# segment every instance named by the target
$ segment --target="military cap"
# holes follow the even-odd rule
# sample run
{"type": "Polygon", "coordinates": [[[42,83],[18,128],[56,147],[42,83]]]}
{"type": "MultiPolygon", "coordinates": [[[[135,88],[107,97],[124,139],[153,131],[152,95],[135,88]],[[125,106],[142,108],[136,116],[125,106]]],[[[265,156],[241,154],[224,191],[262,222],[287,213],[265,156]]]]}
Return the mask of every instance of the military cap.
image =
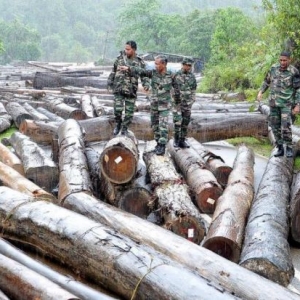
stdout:
{"type": "Polygon", "coordinates": [[[182,64],[191,65],[194,63],[193,59],[186,57],[185,57],[182,62],[182,64]]]}

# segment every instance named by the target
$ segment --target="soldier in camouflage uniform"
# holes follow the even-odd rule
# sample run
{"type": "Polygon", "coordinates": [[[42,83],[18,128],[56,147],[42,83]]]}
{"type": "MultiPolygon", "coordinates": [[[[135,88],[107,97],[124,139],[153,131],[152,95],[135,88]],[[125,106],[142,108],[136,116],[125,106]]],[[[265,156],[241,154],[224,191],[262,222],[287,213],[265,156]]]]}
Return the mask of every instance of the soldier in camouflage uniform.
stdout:
{"type": "Polygon", "coordinates": [[[173,101],[173,112],[174,134],[174,147],[188,148],[189,146],[186,140],[187,133],[190,120],[191,112],[191,107],[195,100],[195,94],[197,86],[195,75],[191,72],[193,60],[189,58],[184,58],[182,62],[182,68],[175,75],[175,81],[178,88],[180,92],[180,97],[174,98],[173,101]]]}
{"type": "MultiPolygon", "coordinates": [[[[116,125],[114,129],[114,135],[117,135],[121,129],[121,134],[127,134],[127,130],[132,120],[134,112],[137,95],[138,83],[138,75],[134,75],[129,72],[123,71],[117,68],[123,65],[132,66],[136,66],[141,68],[145,68],[145,64],[141,57],[136,55],[137,46],[134,41],[128,41],[125,46],[125,50],[120,52],[120,54],[115,61],[113,67],[112,71],[109,76],[107,84],[108,90],[112,90],[114,94],[114,110],[116,125]],[[125,111],[125,115],[122,121],[122,114],[124,109],[125,111]]],[[[148,77],[141,77],[143,87],[148,81],[148,77]]]]}
{"type": "Polygon", "coordinates": [[[292,141],[291,122],[292,114],[297,114],[300,110],[300,78],[299,71],[294,66],[290,65],[291,60],[289,52],[281,52],[278,64],[273,65],[268,72],[260,89],[257,98],[260,102],[262,98],[262,94],[270,87],[269,100],[270,111],[269,118],[269,122],[277,144],[277,151],[274,155],[275,157],[284,156],[284,149],[283,145],[286,144],[286,157],[293,157],[292,141]]]}
{"type": "MultiPolygon", "coordinates": [[[[151,78],[151,125],[154,133],[154,137],[157,142],[157,145],[155,151],[157,155],[165,155],[165,147],[168,140],[168,118],[171,106],[171,91],[174,87],[178,92],[174,79],[174,74],[170,71],[167,70],[167,57],[163,55],[160,55],[155,58],[155,70],[143,70],[143,69],[131,66],[130,68],[125,67],[121,67],[122,69],[129,70],[133,73],[135,73],[146,76],[151,78]]],[[[176,91],[175,95],[179,95],[176,91]]]]}

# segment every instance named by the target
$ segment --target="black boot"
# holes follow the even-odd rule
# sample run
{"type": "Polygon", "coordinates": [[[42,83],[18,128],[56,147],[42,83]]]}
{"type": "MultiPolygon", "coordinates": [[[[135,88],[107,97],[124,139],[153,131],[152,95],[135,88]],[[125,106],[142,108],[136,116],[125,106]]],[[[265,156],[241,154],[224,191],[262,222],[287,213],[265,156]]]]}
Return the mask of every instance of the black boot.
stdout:
{"type": "Polygon", "coordinates": [[[162,144],[159,143],[155,151],[156,155],[164,155],[165,153],[165,146],[166,145],[162,144]]]}
{"type": "Polygon", "coordinates": [[[188,148],[191,146],[186,142],[185,138],[181,138],[179,141],[179,147],[182,148],[188,148]]]}
{"type": "Polygon", "coordinates": [[[286,157],[288,158],[292,158],[294,153],[293,152],[293,148],[290,146],[286,146],[286,157]]]}
{"type": "Polygon", "coordinates": [[[180,147],[179,146],[179,137],[176,133],[174,136],[173,146],[176,148],[180,147]]]}
{"type": "Polygon", "coordinates": [[[122,135],[127,135],[128,133],[127,127],[125,126],[123,126],[121,132],[122,135]]]}
{"type": "Polygon", "coordinates": [[[284,155],[284,150],[283,145],[278,145],[277,147],[277,151],[278,152],[274,153],[274,157],[279,157],[284,155]]]}
{"type": "Polygon", "coordinates": [[[116,135],[120,132],[121,126],[121,122],[117,122],[115,127],[113,131],[113,134],[116,135]]]}

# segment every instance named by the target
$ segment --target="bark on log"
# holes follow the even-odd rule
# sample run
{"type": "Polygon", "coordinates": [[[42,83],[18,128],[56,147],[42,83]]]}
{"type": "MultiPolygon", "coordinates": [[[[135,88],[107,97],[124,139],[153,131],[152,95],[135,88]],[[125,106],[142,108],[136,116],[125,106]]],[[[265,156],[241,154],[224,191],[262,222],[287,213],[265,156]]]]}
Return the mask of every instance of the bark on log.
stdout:
{"type": "Polygon", "coordinates": [[[245,239],[241,255],[240,265],[267,278],[284,286],[289,284],[294,275],[294,270],[291,258],[289,245],[287,239],[289,230],[288,209],[290,187],[292,180],[294,159],[288,159],[284,157],[278,158],[271,156],[269,160],[262,178],[256,195],[252,205],[245,233],[245,239]]]}
{"type": "Polygon", "coordinates": [[[195,139],[193,138],[188,138],[188,141],[191,146],[200,156],[204,161],[208,169],[213,173],[217,180],[221,185],[224,188],[227,184],[228,178],[232,170],[232,167],[228,166],[220,156],[216,155],[208,150],[200,143],[195,139]]]}
{"type": "Polygon", "coordinates": [[[207,235],[202,246],[234,262],[238,262],[239,261],[246,223],[252,201],[254,194],[254,154],[252,150],[242,145],[238,149],[233,168],[228,180],[228,184],[225,189],[222,195],[218,200],[207,235]]]}
{"type": "Polygon", "coordinates": [[[293,176],[293,180],[291,190],[291,194],[290,213],[290,231],[292,239],[297,242],[300,242],[300,172],[296,172],[298,173],[293,176]]]}
{"type": "Polygon", "coordinates": [[[77,121],[72,119],[68,119],[59,127],[58,132],[59,156],[59,168],[60,172],[59,177],[59,183],[58,200],[63,203],[65,197],[72,193],[82,191],[92,194],[92,185],[88,170],[88,166],[84,151],[85,146],[83,132],[81,127],[77,121]]]}
{"type": "Polygon", "coordinates": [[[87,119],[87,116],[85,112],[80,109],[71,106],[66,104],[59,99],[58,100],[54,100],[50,101],[47,102],[47,109],[65,119],[71,118],[77,120],[83,120],[87,119]]]}
{"type": "Polygon", "coordinates": [[[33,182],[29,180],[11,167],[0,162],[0,180],[2,185],[9,187],[15,190],[36,198],[40,198],[45,199],[52,201],[55,201],[55,197],[50,193],[44,190],[33,182]]]}
{"type": "Polygon", "coordinates": [[[1,224],[3,235],[12,238],[16,236],[21,240],[36,246],[41,250],[78,271],[83,276],[92,280],[97,284],[116,293],[125,299],[179,299],[199,299],[199,295],[204,299],[235,299],[235,297],[219,286],[208,281],[177,262],[149,247],[141,245],[105,226],[73,212],[44,201],[38,201],[5,187],[0,187],[0,217],[4,220],[1,224]],[[33,233],[28,236],[28,232],[33,233]]]}
{"type": "Polygon", "coordinates": [[[83,95],[81,99],[81,107],[83,111],[84,111],[87,116],[87,118],[91,118],[95,117],[94,112],[94,111],[91,100],[91,96],[89,95],[83,95]]]}
{"type": "Polygon", "coordinates": [[[23,120],[20,125],[19,130],[20,132],[28,137],[33,141],[40,144],[51,144],[56,134],[59,127],[62,123],[64,121],[60,122],[46,122],[30,120],[23,120]]]}
{"type": "Polygon", "coordinates": [[[68,276],[63,275],[52,269],[46,265],[30,257],[5,240],[0,239],[0,253],[5,256],[17,262],[39,274],[47,278],[81,299],[86,300],[109,300],[116,299],[95,290],[82,283],[79,281],[73,280],[68,276]]]}
{"type": "Polygon", "coordinates": [[[103,150],[100,156],[99,162],[102,175],[106,177],[110,182],[118,184],[122,184],[130,182],[134,178],[136,174],[139,155],[138,151],[137,142],[133,134],[130,136],[119,135],[108,141],[103,150]]]}
{"type": "Polygon", "coordinates": [[[188,186],[182,182],[182,179],[176,170],[171,159],[165,155],[163,156],[157,156],[154,151],[154,149],[156,142],[147,142],[143,155],[154,191],[154,195],[157,197],[158,205],[164,220],[164,226],[168,229],[177,234],[198,244],[202,241],[206,233],[207,224],[206,223],[193,203],[188,192],[188,186]]]}
{"type": "Polygon", "coordinates": [[[191,189],[193,201],[202,212],[210,214],[214,212],[216,203],[223,192],[222,188],[215,177],[212,172],[206,169],[205,161],[201,158],[193,148],[182,149],[180,148],[175,148],[173,145],[173,139],[171,139],[167,146],[170,153],[176,164],[179,168],[185,179],[190,189],[191,189]]]}
{"type": "Polygon", "coordinates": [[[33,118],[27,111],[27,110],[18,103],[16,102],[8,102],[5,108],[12,118],[17,128],[19,128],[21,122],[26,119],[33,119],[33,118]]]}
{"type": "Polygon", "coordinates": [[[0,290],[0,300],[10,300],[4,293],[0,290]]]}
{"type": "Polygon", "coordinates": [[[55,122],[63,122],[64,120],[63,118],[57,115],[42,107],[38,107],[37,110],[38,111],[48,117],[49,120],[55,122]]]}
{"type": "Polygon", "coordinates": [[[30,115],[31,115],[34,120],[43,121],[49,121],[49,118],[45,115],[41,113],[38,111],[28,103],[24,103],[23,106],[30,115]]]}
{"type": "Polygon", "coordinates": [[[146,244],[160,252],[185,265],[196,272],[201,276],[213,282],[219,282],[222,287],[231,292],[237,297],[249,300],[258,299],[262,300],[269,299],[279,300],[284,299],[299,299],[299,295],[254,273],[206,249],[188,241],[173,233],[149,222],[98,200],[84,193],[75,193],[68,196],[64,202],[64,206],[100,223],[104,224],[142,244],[146,244]]]}
{"type": "MultiPolygon", "coordinates": [[[[205,124],[199,123],[199,126],[195,123],[189,127],[189,136],[193,137],[200,142],[206,142],[231,138],[242,136],[265,136],[268,134],[264,116],[250,113],[239,119],[224,119],[224,114],[218,114],[220,122],[213,121],[205,124]]],[[[115,123],[113,116],[103,116],[79,121],[86,133],[85,138],[85,142],[106,141],[112,138],[114,134],[112,134],[115,123]]],[[[132,124],[130,126],[130,130],[134,132],[135,137],[139,140],[143,140],[148,141],[153,140],[153,133],[150,122],[150,115],[146,113],[135,113],[132,124]]],[[[173,134],[173,123],[170,119],[169,128],[169,137],[172,138],[173,134]]],[[[43,132],[41,131],[38,138],[41,142],[43,138],[43,132]]],[[[24,133],[34,140],[35,136],[24,133]]],[[[202,120],[198,114],[199,122],[202,120]]]]}
{"type": "Polygon", "coordinates": [[[2,118],[6,119],[10,122],[12,121],[12,117],[10,115],[7,111],[3,103],[0,102],[0,116],[1,120],[2,118]]]}
{"type": "Polygon", "coordinates": [[[38,89],[42,89],[46,87],[49,88],[57,88],[67,86],[84,87],[86,86],[98,88],[105,88],[107,84],[107,80],[103,79],[101,79],[98,77],[68,77],[60,74],[47,72],[36,72],[33,82],[33,88],[38,89]]]}
{"type": "Polygon", "coordinates": [[[16,171],[20,174],[24,176],[25,176],[25,174],[22,162],[18,156],[13,153],[10,149],[1,143],[0,144],[0,161],[6,165],[10,167],[16,171]]]}
{"type": "Polygon", "coordinates": [[[55,300],[59,299],[64,300],[80,300],[76,296],[67,291],[63,289],[58,285],[54,283],[48,279],[17,262],[7,257],[0,254],[0,287],[3,292],[9,297],[13,299],[22,299],[26,300],[37,299],[49,299],[55,300]]]}
{"type": "Polygon", "coordinates": [[[34,182],[35,184],[44,189],[48,192],[50,192],[57,186],[58,180],[58,170],[57,166],[52,159],[49,158],[44,151],[39,145],[32,141],[26,136],[19,132],[14,132],[11,136],[9,140],[12,146],[22,161],[26,177],[28,179],[34,182]]]}

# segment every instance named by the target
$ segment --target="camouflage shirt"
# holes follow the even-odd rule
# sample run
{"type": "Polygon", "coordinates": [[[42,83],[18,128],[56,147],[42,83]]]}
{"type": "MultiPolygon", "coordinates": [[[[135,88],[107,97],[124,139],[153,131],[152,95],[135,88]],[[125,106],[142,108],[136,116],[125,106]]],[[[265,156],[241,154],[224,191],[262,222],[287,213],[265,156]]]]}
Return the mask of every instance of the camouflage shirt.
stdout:
{"type": "Polygon", "coordinates": [[[180,92],[180,96],[181,100],[192,101],[196,100],[195,99],[195,94],[197,86],[195,75],[191,72],[186,72],[182,70],[180,70],[176,72],[175,77],[175,81],[178,88],[180,92]]]}
{"type": "MultiPolygon", "coordinates": [[[[111,72],[108,78],[107,84],[107,88],[112,90],[115,94],[122,94],[126,96],[135,96],[138,88],[138,80],[139,74],[133,74],[128,71],[126,72],[118,70],[118,66],[127,66],[132,67],[130,66],[138,67],[144,69],[146,66],[144,61],[138,55],[133,58],[127,58],[126,54],[121,50],[120,54],[115,61],[111,72]]],[[[148,78],[141,75],[142,84],[143,86],[148,85],[148,78]]]]}
{"type": "Polygon", "coordinates": [[[271,68],[267,74],[262,85],[260,89],[264,93],[270,87],[270,92],[269,99],[270,105],[274,106],[278,106],[280,107],[288,105],[292,105],[296,103],[300,103],[300,78],[299,71],[293,66],[290,64],[286,70],[280,70],[280,64],[274,64],[271,68]]]}

